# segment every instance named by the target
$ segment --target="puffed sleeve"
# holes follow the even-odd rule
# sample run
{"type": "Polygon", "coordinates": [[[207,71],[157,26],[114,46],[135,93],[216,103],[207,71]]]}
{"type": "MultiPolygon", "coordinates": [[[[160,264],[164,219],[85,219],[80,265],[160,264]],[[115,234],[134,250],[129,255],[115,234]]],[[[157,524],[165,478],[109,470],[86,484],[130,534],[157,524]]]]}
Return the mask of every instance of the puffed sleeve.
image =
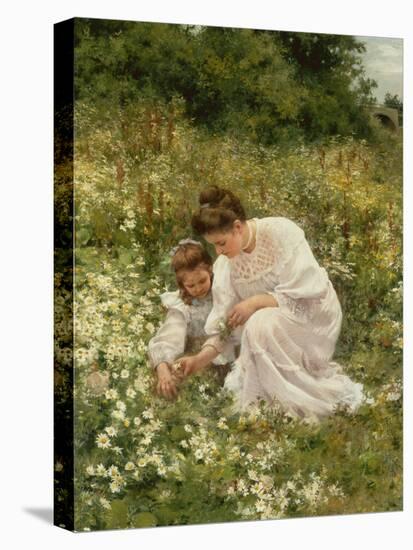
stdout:
{"type": "Polygon", "coordinates": [[[228,361],[232,361],[234,357],[234,346],[240,341],[240,330],[233,331],[229,337],[224,340],[221,339],[220,334],[230,311],[234,305],[241,301],[233,286],[230,274],[230,265],[228,259],[224,256],[219,256],[213,265],[214,276],[212,288],[213,306],[205,325],[205,332],[209,337],[203,345],[210,345],[216,348],[228,361]]]}
{"type": "Polygon", "coordinates": [[[272,227],[272,235],[278,251],[277,272],[277,278],[278,282],[273,290],[269,294],[273,295],[281,308],[287,313],[307,322],[311,316],[313,304],[318,303],[327,293],[329,282],[325,269],[319,266],[306,239],[303,230],[290,220],[279,217],[272,227]]]}
{"type": "Polygon", "coordinates": [[[188,317],[187,308],[179,296],[179,291],[174,292],[167,292],[161,295],[161,299],[163,306],[167,308],[167,314],[164,322],[162,323],[154,337],[150,341],[148,347],[148,352],[151,366],[154,368],[162,362],[172,364],[176,358],[183,354],[185,347],[187,333],[188,317]]]}

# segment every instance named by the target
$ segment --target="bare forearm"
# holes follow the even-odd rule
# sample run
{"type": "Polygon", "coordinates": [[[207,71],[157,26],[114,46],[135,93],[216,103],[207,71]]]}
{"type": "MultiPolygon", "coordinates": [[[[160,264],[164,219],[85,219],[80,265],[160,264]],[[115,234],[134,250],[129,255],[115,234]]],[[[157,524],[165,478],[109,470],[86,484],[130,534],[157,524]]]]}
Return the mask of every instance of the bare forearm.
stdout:
{"type": "Polygon", "coordinates": [[[216,348],[209,344],[206,344],[196,356],[199,367],[202,368],[209,364],[214,359],[219,355],[219,351],[216,348]]]}
{"type": "Polygon", "coordinates": [[[259,294],[261,295],[256,295],[249,298],[247,300],[252,307],[255,311],[267,307],[278,307],[278,303],[274,296],[267,294],[259,294]]]}

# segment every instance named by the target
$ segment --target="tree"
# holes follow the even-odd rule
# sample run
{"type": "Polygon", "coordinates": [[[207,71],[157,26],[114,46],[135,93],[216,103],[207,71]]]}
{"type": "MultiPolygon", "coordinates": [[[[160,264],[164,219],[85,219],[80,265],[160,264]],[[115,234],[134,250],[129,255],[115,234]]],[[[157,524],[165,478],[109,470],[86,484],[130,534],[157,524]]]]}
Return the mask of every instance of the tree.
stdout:
{"type": "Polygon", "coordinates": [[[184,99],[187,116],[213,131],[236,132],[265,143],[276,141],[291,129],[298,133],[304,131],[310,139],[333,134],[365,134],[368,127],[368,116],[362,105],[372,100],[371,92],[375,82],[365,78],[360,56],[365,46],[352,36],[343,36],[169,24],[77,19],[75,25],[75,81],[77,98],[95,103],[99,101],[121,107],[125,104],[151,98],[168,102],[178,95],[184,99]]]}
{"type": "Polygon", "coordinates": [[[371,92],[377,85],[375,81],[366,78],[361,56],[365,49],[364,44],[352,36],[287,32],[276,31],[275,36],[283,45],[283,56],[294,67],[296,79],[304,86],[308,92],[306,99],[301,105],[300,112],[301,123],[311,137],[328,134],[347,134],[351,132],[363,134],[368,127],[368,116],[363,107],[367,103],[375,102],[371,92]]]}

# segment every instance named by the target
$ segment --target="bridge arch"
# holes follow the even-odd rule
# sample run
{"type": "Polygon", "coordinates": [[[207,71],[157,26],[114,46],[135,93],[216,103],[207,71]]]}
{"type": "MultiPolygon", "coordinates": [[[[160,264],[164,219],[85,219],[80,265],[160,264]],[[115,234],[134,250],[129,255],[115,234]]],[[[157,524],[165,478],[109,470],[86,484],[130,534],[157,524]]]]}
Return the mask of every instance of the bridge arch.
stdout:
{"type": "Polygon", "coordinates": [[[399,131],[399,124],[398,113],[397,109],[388,107],[383,105],[374,105],[369,108],[371,115],[378,119],[383,126],[393,131],[399,131]]]}

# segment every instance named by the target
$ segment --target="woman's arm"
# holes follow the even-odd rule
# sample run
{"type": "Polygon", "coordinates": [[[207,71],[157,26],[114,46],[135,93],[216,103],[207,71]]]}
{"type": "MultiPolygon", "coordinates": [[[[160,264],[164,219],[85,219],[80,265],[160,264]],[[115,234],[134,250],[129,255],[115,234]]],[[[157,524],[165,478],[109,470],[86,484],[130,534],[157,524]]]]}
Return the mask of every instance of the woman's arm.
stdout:
{"type": "Polygon", "coordinates": [[[275,297],[270,294],[259,294],[242,301],[234,306],[230,311],[228,317],[228,322],[231,328],[235,328],[240,325],[243,325],[255,311],[267,307],[278,307],[278,303],[275,297]]]}
{"type": "Polygon", "coordinates": [[[209,363],[219,355],[219,351],[212,345],[207,343],[205,343],[201,350],[197,355],[184,357],[180,360],[183,370],[184,376],[187,376],[205,368],[209,363]]]}

